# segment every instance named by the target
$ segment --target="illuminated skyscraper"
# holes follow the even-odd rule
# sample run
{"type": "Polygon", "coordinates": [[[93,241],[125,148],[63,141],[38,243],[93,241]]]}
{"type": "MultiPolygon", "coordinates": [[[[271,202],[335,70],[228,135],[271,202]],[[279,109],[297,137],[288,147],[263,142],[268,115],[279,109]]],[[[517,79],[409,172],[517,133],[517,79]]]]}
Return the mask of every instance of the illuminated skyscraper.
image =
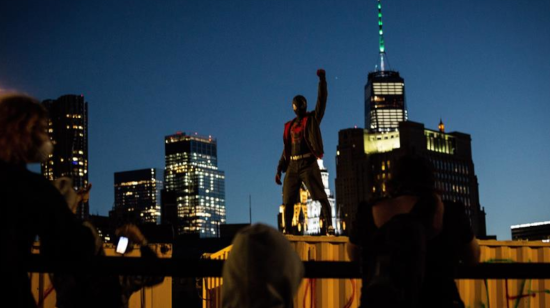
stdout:
{"type": "Polygon", "coordinates": [[[389,64],[387,60],[383,31],[382,13],[380,0],[378,0],[379,49],[380,65],[375,71],[368,74],[368,80],[365,86],[365,129],[374,132],[385,132],[396,131],[400,122],[406,121],[408,117],[406,108],[404,79],[396,71],[388,70],[389,64]]]}
{"type": "Polygon", "coordinates": [[[399,73],[394,71],[379,71],[369,73],[367,83],[365,87],[365,128],[373,132],[387,132],[396,131],[400,122],[406,121],[408,119],[405,101],[405,92],[404,79],[400,77],[399,73]]]}
{"type": "MultiPolygon", "coordinates": [[[[49,112],[48,132],[54,146],[54,151],[47,161],[41,164],[42,173],[47,179],[52,180],[61,177],[70,177],[73,181],[74,188],[78,189],[88,184],[88,106],[84,99],[83,95],[64,95],[55,100],[50,99],[46,100],[42,103],[49,112]]],[[[77,215],[82,218],[87,218],[89,214],[89,204],[85,203],[77,209],[77,215]]]]}
{"type": "Polygon", "coordinates": [[[145,224],[149,223],[156,224],[160,221],[160,206],[158,200],[159,185],[160,183],[157,179],[157,172],[153,167],[146,169],[136,170],[114,173],[114,180],[115,204],[110,216],[115,220],[117,226],[124,223],[145,224]]]}
{"type": "Polygon", "coordinates": [[[464,204],[475,233],[479,237],[486,237],[485,214],[479,203],[478,183],[472,158],[470,135],[458,132],[445,133],[445,127],[442,121],[439,122],[438,131],[425,129],[423,124],[408,121],[405,99],[404,81],[397,72],[388,69],[382,25],[381,1],[378,0],[378,16],[380,67],[374,72],[369,73],[367,85],[365,87],[365,129],[359,128],[340,130],[336,161],[337,167],[336,188],[337,206],[341,211],[342,218],[347,225],[356,220],[359,205],[376,198],[387,196],[386,185],[391,178],[391,171],[397,160],[406,154],[413,153],[429,159],[435,169],[436,187],[440,192],[443,200],[460,202],[464,204]]]}
{"type": "Polygon", "coordinates": [[[172,224],[177,227],[178,233],[197,233],[202,237],[219,237],[219,225],[226,222],[225,205],[225,176],[223,171],[217,169],[217,142],[214,138],[195,135],[188,135],[182,132],[165,137],[165,173],[164,188],[162,192],[162,222],[172,224]]]}

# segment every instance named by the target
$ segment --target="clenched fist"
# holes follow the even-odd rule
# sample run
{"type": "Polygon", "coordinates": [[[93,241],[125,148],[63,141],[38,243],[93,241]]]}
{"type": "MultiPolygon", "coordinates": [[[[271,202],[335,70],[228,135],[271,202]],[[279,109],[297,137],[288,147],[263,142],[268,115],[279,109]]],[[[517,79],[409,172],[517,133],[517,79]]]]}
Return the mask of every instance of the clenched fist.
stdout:
{"type": "Polygon", "coordinates": [[[325,80],[326,76],[325,71],[324,69],[318,69],[317,71],[317,75],[320,79],[321,80],[325,80]]]}

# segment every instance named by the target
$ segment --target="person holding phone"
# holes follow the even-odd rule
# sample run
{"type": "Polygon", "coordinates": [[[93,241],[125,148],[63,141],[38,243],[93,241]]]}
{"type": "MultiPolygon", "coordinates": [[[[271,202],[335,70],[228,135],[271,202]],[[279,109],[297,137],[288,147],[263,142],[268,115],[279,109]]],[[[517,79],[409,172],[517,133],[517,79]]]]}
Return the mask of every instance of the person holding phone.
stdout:
{"type": "MultiPolygon", "coordinates": [[[[56,289],[57,299],[56,305],[60,308],[77,307],[102,307],[127,308],[132,294],[144,287],[152,286],[162,283],[165,277],[159,276],[125,275],[79,275],[66,274],[62,275],[53,275],[52,280],[56,289]]],[[[129,251],[134,243],[140,245],[141,258],[157,258],[155,251],[149,246],[145,237],[137,226],[133,224],[126,224],[116,229],[115,233],[120,239],[116,249],[118,253],[123,254],[129,251]]],[[[54,185],[66,199],[70,209],[75,212],[78,207],[79,203],[88,201],[91,188],[91,183],[77,191],[72,188],[72,181],[68,178],[59,178],[54,181],[54,185]]],[[[95,239],[95,256],[105,256],[102,240],[94,225],[87,221],[83,221],[82,225],[89,228],[95,239]]]]}

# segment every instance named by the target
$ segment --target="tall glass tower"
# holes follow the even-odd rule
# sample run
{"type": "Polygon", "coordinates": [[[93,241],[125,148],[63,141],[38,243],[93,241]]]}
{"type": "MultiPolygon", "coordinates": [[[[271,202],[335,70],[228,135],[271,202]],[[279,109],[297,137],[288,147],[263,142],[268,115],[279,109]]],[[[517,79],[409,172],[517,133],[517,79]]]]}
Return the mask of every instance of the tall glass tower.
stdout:
{"type": "MultiPolygon", "coordinates": [[[[52,180],[62,177],[69,177],[72,179],[74,188],[78,189],[88,185],[88,106],[84,99],[83,95],[64,95],[55,100],[49,99],[42,102],[49,113],[48,132],[51,140],[54,145],[54,151],[47,161],[41,164],[42,173],[48,180],[52,180]]],[[[89,214],[89,203],[84,203],[77,210],[78,217],[83,218],[87,218],[89,214]]]]}
{"type": "Polygon", "coordinates": [[[165,137],[165,177],[162,201],[162,208],[163,222],[169,222],[175,225],[179,234],[186,233],[197,233],[202,237],[219,237],[220,224],[226,223],[225,204],[225,173],[217,168],[217,142],[215,138],[196,135],[188,135],[181,132],[176,134],[165,137]]]}
{"type": "Polygon", "coordinates": [[[385,49],[385,43],[383,33],[382,10],[380,0],[378,0],[379,49],[380,63],[374,72],[369,73],[367,83],[365,86],[365,128],[371,132],[388,132],[397,131],[399,123],[408,120],[405,99],[405,92],[404,79],[400,77],[399,73],[390,69],[385,49]]]}

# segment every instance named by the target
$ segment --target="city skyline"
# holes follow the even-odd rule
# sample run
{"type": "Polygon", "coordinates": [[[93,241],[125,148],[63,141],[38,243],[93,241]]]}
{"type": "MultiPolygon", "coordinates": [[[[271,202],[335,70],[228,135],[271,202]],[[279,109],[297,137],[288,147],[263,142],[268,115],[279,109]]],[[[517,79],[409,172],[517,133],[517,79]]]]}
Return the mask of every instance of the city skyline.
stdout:
{"type": "MultiPolygon", "coordinates": [[[[252,198],[252,221],[275,225],[281,199],[281,187],[274,183],[277,162],[282,150],[283,123],[292,118],[291,99],[295,94],[304,94],[313,107],[316,96],[316,69],[326,69],[329,95],[326,113],[321,126],[325,144],[324,163],[331,175],[330,186],[334,187],[336,148],[339,130],[364,126],[364,84],[379,60],[376,0],[340,3],[335,1],[272,1],[257,3],[244,1],[139,3],[98,1],[91,3],[20,1],[4,4],[6,15],[0,22],[0,39],[5,43],[0,50],[0,91],[20,91],[44,100],[68,94],[84,95],[89,111],[89,180],[93,185],[90,201],[90,213],[106,215],[113,206],[113,174],[118,171],[164,167],[163,137],[181,131],[215,136],[218,141],[218,165],[226,174],[226,208],[228,223],[248,222],[249,194],[252,198]]],[[[478,177],[480,202],[487,214],[487,234],[497,234],[498,239],[510,239],[510,225],[550,220],[550,204],[545,194],[549,187],[547,178],[550,173],[550,123],[545,119],[550,113],[550,61],[546,58],[550,51],[550,1],[486,1],[425,1],[417,3],[402,0],[383,2],[385,50],[390,67],[406,79],[408,118],[435,130],[441,118],[448,132],[458,131],[471,135],[473,159],[478,177]]]]}

